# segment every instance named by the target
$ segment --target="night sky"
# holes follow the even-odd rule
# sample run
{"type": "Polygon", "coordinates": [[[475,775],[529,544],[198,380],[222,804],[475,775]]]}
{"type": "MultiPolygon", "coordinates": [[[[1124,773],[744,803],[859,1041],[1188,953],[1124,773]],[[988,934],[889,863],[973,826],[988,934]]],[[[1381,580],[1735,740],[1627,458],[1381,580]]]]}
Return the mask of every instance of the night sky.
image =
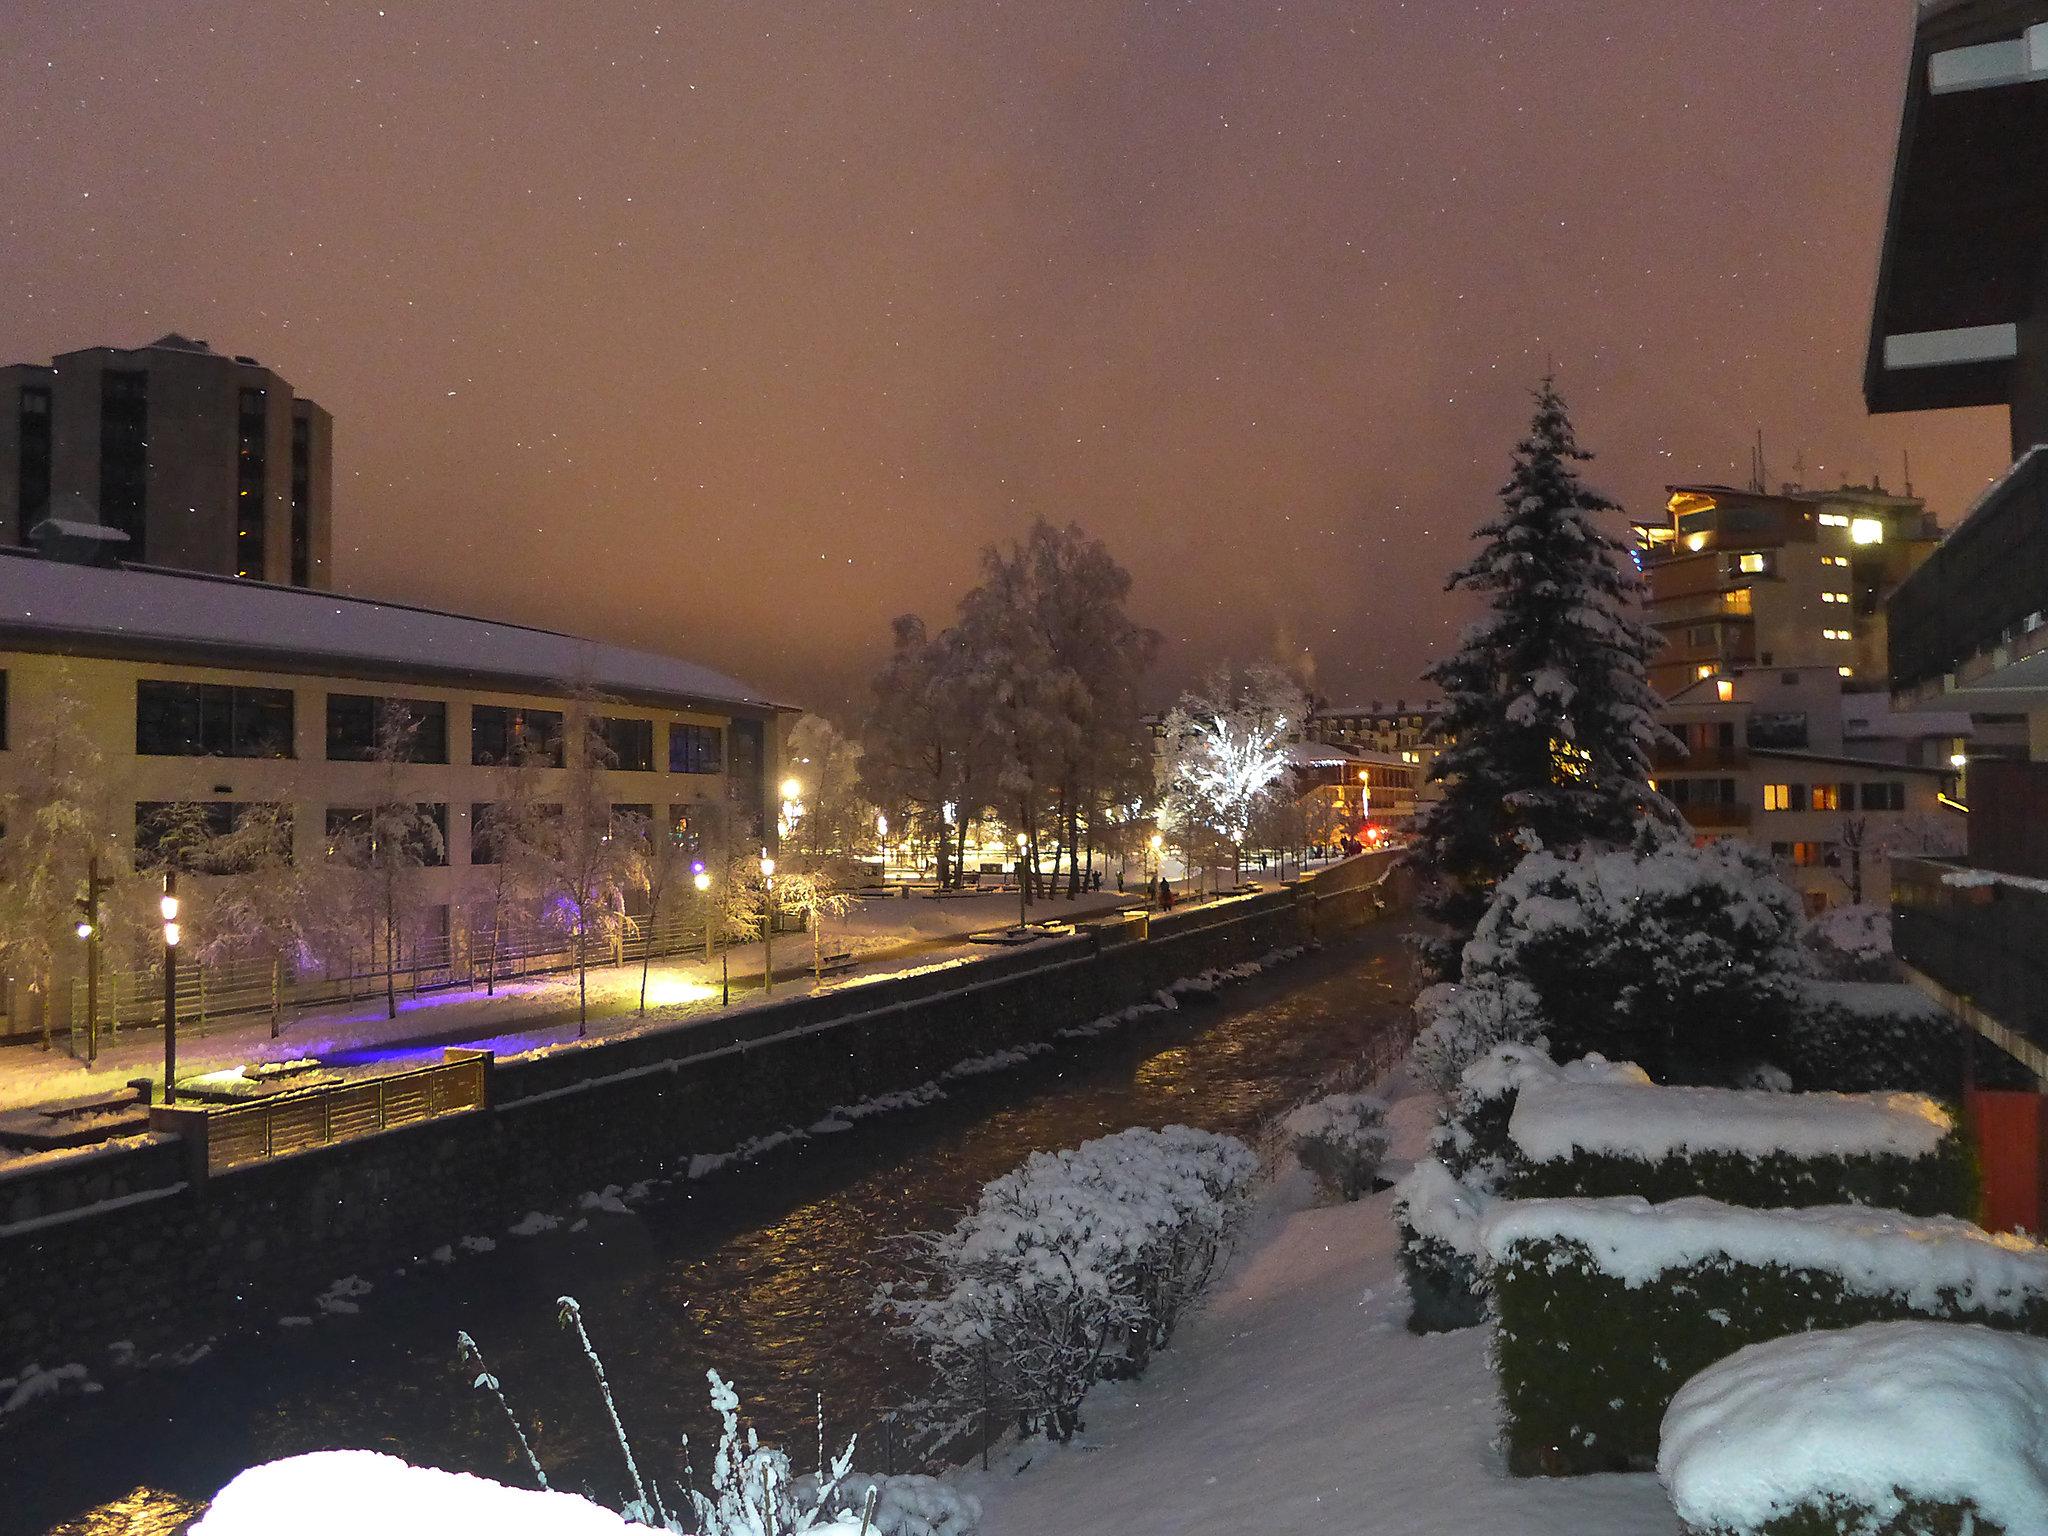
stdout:
{"type": "Polygon", "coordinates": [[[1288,623],[1340,701],[1403,694],[1463,620],[1441,581],[1490,504],[1536,379],[1552,357],[1603,486],[1640,510],[1673,478],[1747,479],[1750,437],[1762,426],[1773,477],[1899,481],[1901,449],[1946,523],[2006,460],[2003,411],[1867,419],[1858,382],[1911,19],[1907,0],[1318,0],[1314,3],[951,0],[931,6],[768,0],[751,3],[189,4],[13,0],[1,86],[0,360],[182,331],[266,361],[336,416],[337,573],[343,587],[614,637],[720,665],[791,701],[834,709],[859,694],[897,611],[947,615],[983,546],[1044,514],[1100,533],[1135,575],[1134,611],[1168,635],[1160,690],[1224,653],[1264,652],[1288,623]]]}

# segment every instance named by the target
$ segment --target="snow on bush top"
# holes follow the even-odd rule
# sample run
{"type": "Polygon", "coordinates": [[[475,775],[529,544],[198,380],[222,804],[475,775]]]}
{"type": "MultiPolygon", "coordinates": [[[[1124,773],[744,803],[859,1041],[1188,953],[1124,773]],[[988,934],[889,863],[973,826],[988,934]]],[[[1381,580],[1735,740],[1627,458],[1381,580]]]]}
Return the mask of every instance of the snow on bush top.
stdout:
{"type": "Polygon", "coordinates": [[[1911,1158],[1932,1156],[1955,1130],[1951,1116],[1931,1099],[1915,1094],[1788,1094],[1735,1089],[1660,1086],[1611,1078],[1607,1080],[1532,1082],[1518,1095],[1508,1134],[1516,1149],[1535,1162],[1562,1160],[1580,1151],[1654,1161],[1687,1153],[1725,1152],[1758,1159],[1777,1154],[1802,1158],[1888,1155],[1911,1158]]]}
{"type": "Polygon", "coordinates": [[[1460,1253],[1476,1257],[1480,1250],[1481,1220],[1493,1202],[1488,1192],[1458,1179],[1442,1161],[1433,1157],[1420,1160],[1395,1185],[1394,1198],[1397,1217],[1419,1236],[1437,1239],[1460,1253]]]}
{"type": "Polygon", "coordinates": [[[1465,1091],[1483,1098],[1497,1098],[1537,1084],[1568,1082],[1608,1082],[1649,1084],[1649,1076],[1632,1062],[1611,1062],[1596,1052],[1564,1065],[1553,1061],[1541,1044],[1510,1042],[1498,1045],[1466,1068],[1460,1082],[1465,1091]]]}
{"type": "Polygon", "coordinates": [[[1968,1501],[2011,1536],[2048,1536],[2048,1341],[1968,1324],[1894,1322],[1797,1334],[1746,1347],[1698,1374],[1680,1390],[1664,1418],[1658,1471],[1688,1529],[1750,1531],[1807,1503],[1844,1500],[1880,1523],[1897,1517],[1906,1498],[1949,1503],[1968,1501]]]}
{"type": "Polygon", "coordinates": [[[239,1474],[219,1492],[206,1514],[192,1528],[193,1536],[352,1536],[368,1532],[491,1532],[495,1536],[623,1536],[642,1528],[574,1494],[513,1488],[473,1475],[413,1466],[394,1456],[363,1450],[333,1450],[297,1456],[256,1466],[239,1474]]]}
{"type": "Polygon", "coordinates": [[[1960,1309],[2015,1314],[2048,1296],[2048,1249],[2022,1236],[1992,1233],[1952,1217],[1919,1217],[1855,1206],[1757,1210],[1694,1197],[1656,1204],[1631,1196],[1526,1200],[1500,1203],[1483,1216],[1481,1246],[1493,1263],[1505,1262],[1518,1242],[1568,1241],[1584,1246],[1597,1269],[1636,1289],[1675,1269],[1726,1258],[1748,1266],[1812,1270],[1832,1274],[1853,1294],[1897,1297],[1916,1309],[1934,1310],[1950,1300],[1960,1309]]]}

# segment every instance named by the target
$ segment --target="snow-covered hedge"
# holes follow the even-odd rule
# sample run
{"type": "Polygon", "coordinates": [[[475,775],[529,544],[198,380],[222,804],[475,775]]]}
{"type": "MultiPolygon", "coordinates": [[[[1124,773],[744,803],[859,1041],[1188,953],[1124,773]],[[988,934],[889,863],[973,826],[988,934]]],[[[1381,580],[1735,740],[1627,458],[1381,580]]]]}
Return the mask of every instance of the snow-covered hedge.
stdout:
{"type": "Polygon", "coordinates": [[[1699,1536],[1799,1536],[1803,1533],[1853,1531],[1862,1536],[1902,1536],[1930,1532],[1973,1532],[1980,1536],[2048,1536],[2048,1343],[1974,1325],[1896,1322],[1796,1335],[1749,1346],[1694,1377],[1679,1391],[1664,1419],[1658,1471],[1687,1530],[1699,1536]]]}
{"type": "Polygon", "coordinates": [[[1553,1080],[1526,1086],[1515,1101],[1508,1132],[1512,1164],[1507,1186],[1517,1198],[1634,1195],[1657,1201],[1696,1195],[1752,1207],[1862,1204],[1926,1215],[1963,1215],[1975,1207],[1972,1163],[1952,1116],[1933,1100],[1914,1094],[1793,1094],[1754,1090],[1658,1086],[1646,1082],[1553,1080]]]}
{"type": "Polygon", "coordinates": [[[949,1232],[914,1240],[908,1255],[909,1280],[884,1286],[877,1298],[930,1363],[941,1394],[968,1422],[1014,1415],[1022,1429],[1065,1441],[1080,1427],[1080,1400],[1097,1379],[1137,1374],[1200,1297],[1241,1224],[1258,1166],[1254,1152],[1236,1139],[1179,1126],[1124,1131],[1057,1154],[1040,1153],[984,1188],[976,1208],[949,1232]]]}
{"type": "Polygon", "coordinates": [[[2048,1250],[2022,1237],[1990,1234],[1956,1218],[1919,1218],[1860,1207],[1754,1210],[1693,1198],[1658,1205],[1631,1198],[1511,1201],[1498,1204],[1482,1218],[1480,1240],[1489,1262],[1496,1316],[1495,1357],[1503,1390],[1512,1471],[1522,1474],[1643,1470],[1656,1456],[1659,1426],[1677,1388],[1702,1370],[1746,1345],[1801,1331],[1911,1318],[1970,1321],[2037,1334],[2048,1332],[2048,1250]]]}
{"type": "Polygon", "coordinates": [[[1392,1139],[1385,1122],[1387,1107],[1382,1100],[1363,1093],[1332,1094],[1303,1107],[1288,1118],[1293,1151],[1328,1197],[1353,1202],[1372,1190],[1392,1139]]]}
{"type": "Polygon", "coordinates": [[[1465,955],[1454,1016],[1509,1026],[1535,1009],[1522,1039],[1541,1029],[1559,1056],[1602,1055],[1641,1062],[1658,1080],[1729,1080],[1749,1061],[1770,1058],[1772,1044],[1799,1015],[1799,981],[1812,964],[1801,942],[1802,914],[1796,897],[1777,877],[1765,856],[1748,845],[1728,839],[1697,847],[1683,841],[1569,857],[1541,850],[1528,856],[1500,886],[1465,955]]]}
{"type": "MultiPolygon", "coordinates": [[[[975,1536],[983,1513],[979,1498],[936,1477],[917,1474],[879,1475],[854,1472],[827,1486],[821,1509],[836,1521],[859,1524],[865,1515],[871,1536],[975,1536]]],[[[800,1502],[818,1504],[819,1481],[814,1474],[797,1479],[796,1490],[800,1502]]]]}
{"type": "Polygon", "coordinates": [[[1849,904],[1834,907],[1809,921],[1802,938],[1815,957],[1822,974],[1836,979],[1858,981],[1882,981],[1892,974],[1893,952],[1889,909],[1882,907],[1849,904]]]}
{"type": "Polygon", "coordinates": [[[1510,1164],[1508,1130],[1519,1092],[1530,1085],[1563,1082],[1648,1082],[1638,1067],[1594,1056],[1562,1065],[1551,1060],[1541,1042],[1498,1044],[1463,1068],[1447,1110],[1432,1139],[1432,1156],[1421,1160],[1397,1186],[1393,1213],[1401,1241],[1401,1258],[1411,1299],[1410,1330],[1423,1333],[1470,1327],[1484,1321],[1486,1290],[1476,1238],[1477,1219],[1506,1188],[1510,1164]]]}

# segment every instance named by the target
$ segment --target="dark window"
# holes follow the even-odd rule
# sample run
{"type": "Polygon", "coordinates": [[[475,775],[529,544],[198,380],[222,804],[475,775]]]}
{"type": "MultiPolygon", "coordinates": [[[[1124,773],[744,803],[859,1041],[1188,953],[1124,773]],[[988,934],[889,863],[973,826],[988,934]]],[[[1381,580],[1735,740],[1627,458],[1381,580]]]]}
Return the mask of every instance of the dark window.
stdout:
{"type": "Polygon", "coordinates": [[[1902,782],[1866,782],[1861,785],[1861,808],[1865,811],[1902,811],[1905,806],[1905,788],[1902,782]]]}
{"type": "Polygon", "coordinates": [[[267,405],[265,391],[260,388],[243,388],[239,396],[236,573],[238,577],[261,579],[265,571],[264,517],[267,479],[267,405]]]}
{"type": "Polygon", "coordinates": [[[1752,749],[1803,750],[1808,744],[1808,717],[1804,711],[1783,711],[1779,712],[1759,712],[1750,717],[1747,730],[1747,743],[1752,749]]]}
{"type": "Polygon", "coordinates": [[[492,834],[493,802],[472,802],[470,809],[470,864],[475,865],[488,865],[497,863],[496,840],[492,834]]]}
{"type": "Polygon", "coordinates": [[[297,587],[310,584],[311,535],[310,528],[311,462],[310,423],[306,416],[295,414],[292,424],[290,486],[290,582],[297,587]]]}
{"type": "Polygon", "coordinates": [[[326,758],[335,761],[371,761],[376,757],[381,710],[388,703],[400,710],[411,728],[410,743],[403,760],[418,763],[447,763],[447,705],[440,701],[409,699],[388,700],[366,695],[328,694],[326,758]]]}
{"type": "Polygon", "coordinates": [[[143,679],[137,683],[136,748],[138,755],[288,758],[293,756],[293,693],[287,689],[255,688],[143,679]]]}
{"type": "Polygon", "coordinates": [[[723,732],[717,727],[673,723],[669,728],[669,765],[671,773],[714,774],[723,771],[723,732]]]}
{"type": "Polygon", "coordinates": [[[734,720],[730,726],[731,748],[727,788],[729,801],[742,823],[733,829],[751,840],[763,836],[767,825],[765,801],[765,734],[762,722],[755,720],[734,720]]]}
{"type": "Polygon", "coordinates": [[[635,828],[636,833],[642,827],[651,831],[655,825],[652,804],[634,803],[615,803],[610,806],[612,835],[622,835],[626,829],[622,824],[626,818],[636,818],[641,826],[635,828]]]}
{"type": "Polygon", "coordinates": [[[472,764],[479,765],[507,764],[529,755],[548,766],[563,767],[563,714],[558,711],[535,710],[499,706],[477,705],[472,708],[472,764]]]}
{"type": "Polygon", "coordinates": [[[599,718],[595,725],[612,757],[612,767],[622,771],[652,771],[654,766],[653,725],[652,720],[625,718],[599,718]]]}
{"type": "Polygon", "coordinates": [[[141,562],[152,557],[147,537],[148,387],[145,371],[108,369],[101,374],[100,466],[100,519],[103,524],[127,535],[129,542],[120,552],[124,558],[141,562]]]}
{"type": "Polygon", "coordinates": [[[210,800],[194,802],[137,802],[135,810],[135,846],[137,867],[154,868],[169,862],[184,872],[220,875],[240,873],[250,867],[257,853],[252,847],[237,858],[233,850],[208,849],[206,841],[226,837],[237,829],[252,810],[275,810],[280,850],[288,863],[291,857],[291,810],[287,805],[265,806],[244,802],[210,800]]]}
{"type": "MultiPolygon", "coordinates": [[[[373,836],[375,812],[369,808],[347,807],[328,807],[325,817],[325,831],[329,854],[334,855],[345,843],[366,841],[373,836]]],[[[440,866],[448,864],[447,807],[445,803],[421,803],[415,807],[432,822],[439,838],[430,838],[423,834],[412,840],[412,853],[423,866],[440,866]]]]}
{"type": "Polygon", "coordinates": [[[19,448],[17,471],[18,542],[27,546],[31,528],[50,514],[52,450],[51,389],[44,385],[23,385],[18,406],[19,448]]]}

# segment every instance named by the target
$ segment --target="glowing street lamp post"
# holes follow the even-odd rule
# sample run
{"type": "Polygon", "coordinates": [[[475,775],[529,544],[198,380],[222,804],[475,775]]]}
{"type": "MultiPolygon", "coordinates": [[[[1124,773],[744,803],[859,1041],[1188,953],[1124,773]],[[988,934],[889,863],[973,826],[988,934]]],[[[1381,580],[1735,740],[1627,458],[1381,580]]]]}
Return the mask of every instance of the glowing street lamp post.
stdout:
{"type": "Polygon", "coordinates": [[[1016,868],[1020,900],[1019,930],[1023,932],[1028,926],[1027,906],[1028,900],[1028,888],[1026,884],[1025,865],[1025,855],[1028,842],[1027,834],[1020,832],[1016,834],[1017,849],[1016,868]]]}
{"type": "Polygon", "coordinates": [[[176,895],[176,871],[166,869],[160,907],[163,925],[164,959],[164,1101],[167,1106],[175,1103],[177,981],[176,976],[176,958],[182,930],[178,921],[179,901],[176,895]]]}
{"type": "Polygon", "coordinates": [[[775,862],[764,847],[760,856],[759,865],[764,885],[763,921],[764,941],[764,995],[772,994],[773,978],[773,960],[772,943],[774,919],[774,885],[775,862]]]}
{"type": "Polygon", "coordinates": [[[1164,837],[1162,832],[1154,831],[1149,840],[1149,847],[1151,863],[1150,895],[1155,905],[1157,901],[1159,882],[1163,867],[1163,855],[1164,837]]]}
{"type": "Polygon", "coordinates": [[[87,945],[87,1036],[88,1064],[96,1063],[98,1052],[100,941],[100,899],[103,892],[112,882],[100,876],[98,855],[92,855],[88,862],[87,894],[77,902],[80,913],[75,930],[78,938],[87,945]]]}

